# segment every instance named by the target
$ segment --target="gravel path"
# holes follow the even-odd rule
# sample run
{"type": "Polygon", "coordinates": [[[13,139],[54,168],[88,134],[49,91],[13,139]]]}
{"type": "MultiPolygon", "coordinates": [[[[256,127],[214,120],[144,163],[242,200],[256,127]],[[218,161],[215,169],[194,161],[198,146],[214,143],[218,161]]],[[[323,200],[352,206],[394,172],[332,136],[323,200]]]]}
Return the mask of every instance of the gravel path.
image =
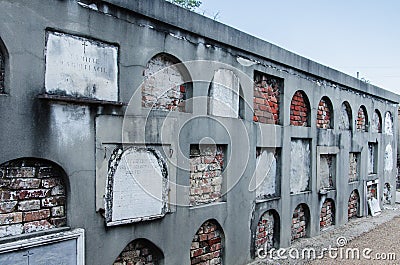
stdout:
{"type": "MultiPolygon", "coordinates": [[[[300,259],[268,260],[269,259],[258,260],[248,265],[254,265],[269,264],[273,265],[294,264],[310,264],[314,265],[325,264],[384,264],[400,264],[400,205],[397,204],[392,206],[385,206],[381,215],[374,217],[369,216],[353,220],[348,223],[337,228],[323,232],[321,235],[311,238],[302,239],[294,242],[290,248],[286,253],[287,256],[290,249],[299,251],[300,259]],[[324,258],[311,261],[310,260],[306,251],[304,257],[306,258],[302,259],[302,250],[311,248],[315,249],[316,257],[320,256],[324,248],[328,249],[329,247],[338,248],[338,238],[342,239],[340,243],[346,244],[337,251],[331,250],[332,256],[338,255],[336,259],[329,257],[329,251],[324,251],[324,258]],[[397,260],[390,260],[380,261],[376,259],[377,255],[381,254],[382,259],[393,253],[396,255],[397,260]],[[354,259],[353,256],[356,256],[358,250],[360,254],[360,259],[354,259]],[[371,256],[370,261],[362,256],[365,249],[365,256],[371,256]]],[[[295,251],[291,254],[297,255],[295,251]]]]}

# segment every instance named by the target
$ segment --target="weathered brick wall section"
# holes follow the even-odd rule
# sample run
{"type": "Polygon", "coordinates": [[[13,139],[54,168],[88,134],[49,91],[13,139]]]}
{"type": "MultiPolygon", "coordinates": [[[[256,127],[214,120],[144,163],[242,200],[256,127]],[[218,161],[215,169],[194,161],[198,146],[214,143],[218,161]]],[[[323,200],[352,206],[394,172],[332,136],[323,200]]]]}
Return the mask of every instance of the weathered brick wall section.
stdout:
{"type": "Polygon", "coordinates": [[[174,111],[185,112],[186,87],[184,79],[175,62],[166,55],[158,55],[150,60],[144,72],[144,82],[142,86],[142,107],[168,111],[174,111]]]}
{"type": "Polygon", "coordinates": [[[310,107],[309,102],[305,93],[301,91],[297,91],[293,97],[291,102],[290,111],[290,124],[296,126],[302,126],[306,127],[310,126],[309,119],[310,107]]]}
{"type": "Polygon", "coordinates": [[[274,228],[275,222],[273,213],[270,211],[266,211],[261,217],[258,223],[256,232],[255,251],[257,256],[258,251],[257,250],[261,248],[268,250],[272,249],[274,245],[274,228]]]}
{"type": "Polygon", "coordinates": [[[134,265],[138,264],[153,265],[159,265],[162,258],[160,253],[156,250],[154,246],[153,246],[145,240],[135,240],[125,247],[125,248],[116,259],[113,265],[134,265]]]}
{"type": "Polygon", "coordinates": [[[365,108],[362,106],[361,106],[358,111],[357,122],[356,127],[357,131],[366,132],[367,130],[367,114],[365,108]]]}
{"type": "Polygon", "coordinates": [[[222,175],[224,164],[224,150],[223,146],[217,145],[218,146],[208,145],[192,145],[190,148],[190,205],[192,206],[210,203],[220,201],[222,196],[222,187],[223,179],[222,175]]]}
{"type": "Polygon", "coordinates": [[[348,205],[348,218],[349,220],[356,217],[359,210],[360,200],[358,192],[355,189],[351,194],[349,198],[348,205]]]}
{"type": "Polygon", "coordinates": [[[380,112],[377,110],[375,110],[373,114],[371,128],[371,132],[377,133],[381,133],[382,131],[382,120],[380,112]]]}
{"type": "Polygon", "coordinates": [[[294,211],[292,219],[291,236],[292,241],[297,240],[295,239],[303,238],[307,236],[307,222],[310,220],[307,220],[307,208],[308,207],[303,204],[301,204],[297,206],[297,207],[294,211]]]}
{"type": "Polygon", "coordinates": [[[359,158],[359,153],[350,153],[349,156],[349,182],[352,182],[358,180],[359,172],[359,168],[358,164],[359,158]]]}
{"type": "Polygon", "coordinates": [[[213,220],[205,222],[199,229],[195,235],[192,242],[191,247],[190,254],[191,264],[208,265],[223,265],[223,232],[217,222],[213,220]]]}
{"type": "Polygon", "coordinates": [[[317,116],[316,127],[320,129],[331,129],[333,124],[332,122],[333,114],[332,109],[332,105],[329,99],[325,97],[323,97],[320,101],[318,107],[317,116]]]}
{"type": "Polygon", "coordinates": [[[267,124],[279,124],[279,112],[280,94],[283,87],[283,83],[282,79],[257,72],[255,74],[255,80],[253,104],[254,108],[254,121],[267,124]]]}
{"type": "Polygon", "coordinates": [[[342,130],[349,130],[351,129],[352,121],[351,108],[348,102],[343,102],[341,106],[341,111],[339,117],[339,129],[342,130]]]}
{"type": "Polygon", "coordinates": [[[23,166],[20,164],[5,165],[0,168],[0,237],[12,236],[40,231],[65,226],[66,224],[66,191],[59,171],[52,166],[43,164],[37,164],[34,166],[23,166]]]}
{"type": "Polygon", "coordinates": [[[4,93],[5,89],[4,85],[5,81],[5,57],[0,49],[0,94],[4,93]]]}
{"type": "Polygon", "coordinates": [[[332,200],[328,199],[323,203],[321,210],[320,219],[320,229],[321,231],[326,229],[334,225],[335,223],[335,212],[334,203],[332,200]]]}

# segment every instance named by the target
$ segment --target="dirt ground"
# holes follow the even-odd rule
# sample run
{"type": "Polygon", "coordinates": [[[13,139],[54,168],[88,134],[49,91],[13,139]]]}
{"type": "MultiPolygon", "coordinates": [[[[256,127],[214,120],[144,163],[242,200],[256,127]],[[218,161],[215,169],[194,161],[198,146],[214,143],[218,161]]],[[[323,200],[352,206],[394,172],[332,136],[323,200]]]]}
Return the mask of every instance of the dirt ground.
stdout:
{"type": "Polygon", "coordinates": [[[294,264],[309,264],[313,265],[326,264],[354,264],[358,265],[371,264],[400,264],[400,204],[385,207],[379,216],[373,217],[369,216],[353,220],[346,224],[336,228],[325,231],[315,237],[302,239],[294,242],[290,248],[286,250],[284,256],[288,256],[287,258],[271,260],[267,258],[250,263],[249,265],[254,265],[269,264],[273,265],[294,264]],[[310,259],[309,252],[312,257],[316,257],[314,260],[310,259]],[[315,254],[309,251],[310,249],[315,250],[315,254]],[[296,257],[291,259],[289,256],[296,257]],[[331,252],[328,251],[331,246],[331,252]]]}

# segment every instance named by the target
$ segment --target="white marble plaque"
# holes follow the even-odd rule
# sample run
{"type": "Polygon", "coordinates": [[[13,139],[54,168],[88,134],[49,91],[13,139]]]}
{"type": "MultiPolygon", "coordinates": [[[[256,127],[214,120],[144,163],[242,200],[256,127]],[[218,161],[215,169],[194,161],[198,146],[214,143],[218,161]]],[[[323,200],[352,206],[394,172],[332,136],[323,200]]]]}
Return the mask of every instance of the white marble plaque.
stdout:
{"type": "Polygon", "coordinates": [[[89,98],[108,101],[118,101],[118,47],[98,41],[88,39],[67,34],[54,32],[48,32],[47,36],[46,51],[46,62],[45,83],[46,93],[59,95],[89,98]]]}
{"type": "Polygon", "coordinates": [[[109,226],[146,220],[163,217],[167,211],[168,185],[166,166],[159,153],[153,149],[149,148],[130,148],[124,151],[120,149],[115,150],[110,161],[107,185],[106,198],[106,219],[109,226]]]}

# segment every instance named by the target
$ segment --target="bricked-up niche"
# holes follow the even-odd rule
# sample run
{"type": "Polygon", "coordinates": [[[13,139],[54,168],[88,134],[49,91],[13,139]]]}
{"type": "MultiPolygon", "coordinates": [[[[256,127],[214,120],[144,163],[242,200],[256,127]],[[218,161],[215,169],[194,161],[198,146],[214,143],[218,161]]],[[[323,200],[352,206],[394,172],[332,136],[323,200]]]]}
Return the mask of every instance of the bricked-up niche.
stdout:
{"type": "Polygon", "coordinates": [[[2,42],[0,38],[0,94],[6,93],[5,92],[5,57],[5,53],[3,51],[2,46],[2,42]]]}
{"type": "Polygon", "coordinates": [[[352,112],[350,104],[346,101],[342,103],[341,107],[341,111],[339,115],[339,129],[342,130],[351,130],[352,122],[352,112]]]}
{"type": "Polygon", "coordinates": [[[291,237],[292,241],[296,240],[297,239],[307,237],[308,233],[309,223],[310,219],[310,215],[308,206],[305,204],[301,204],[296,207],[296,208],[293,213],[291,231],[291,237]]]}
{"type": "Polygon", "coordinates": [[[261,248],[268,251],[274,247],[277,247],[279,234],[279,217],[277,213],[273,210],[269,210],[261,216],[257,225],[255,237],[255,257],[258,253],[257,249],[258,251],[261,248]]]}
{"type": "Polygon", "coordinates": [[[357,181],[359,179],[360,169],[360,160],[361,154],[359,153],[355,153],[351,152],[353,153],[349,153],[349,182],[357,181]]]}
{"type": "Polygon", "coordinates": [[[220,69],[215,71],[212,82],[211,82],[208,93],[208,114],[216,116],[224,117],[239,118],[243,118],[243,97],[240,82],[240,80],[233,71],[225,69],[220,69]]]}
{"type": "Polygon", "coordinates": [[[356,127],[357,131],[365,132],[368,131],[368,115],[365,106],[361,106],[358,111],[358,113],[356,123],[356,127]]]}
{"type": "Polygon", "coordinates": [[[384,126],[384,133],[387,135],[393,135],[393,117],[390,111],[385,113],[384,126]]]}
{"type": "Polygon", "coordinates": [[[279,159],[280,161],[280,150],[273,148],[257,148],[256,153],[257,162],[256,167],[256,180],[257,184],[256,195],[257,199],[266,199],[266,198],[278,196],[277,186],[277,179],[280,174],[279,159]]]}
{"type": "Polygon", "coordinates": [[[222,229],[216,220],[208,220],[202,225],[194,236],[191,244],[190,255],[190,264],[194,265],[197,264],[203,265],[204,264],[223,265],[224,243],[224,234],[222,229]]]}
{"type": "Polygon", "coordinates": [[[154,265],[158,265],[163,264],[163,260],[164,256],[161,250],[151,242],[145,239],[137,239],[128,244],[116,259],[112,265],[130,265],[130,264],[134,265],[139,264],[154,265]]]}
{"type": "Polygon", "coordinates": [[[296,126],[300,126],[309,127],[310,125],[310,104],[307,95],[302,91],[297,91],[294,95],[291,101],[290,110],[290,124],[296,126]]]}
{"type": "Polygon", "coordinates": [[[336,155],[332,155],[324,154],[320,156],[320,165],[319,169],[320,179],[320,188],[327,189],[334,189],[335,187],[336,167],[336,155]]]}
{"type": "Polygon", "coordinates": [[[66,188],[64,181],[65,173],[61,168],[54,164],[43,160],[29,159],[21,159],[8,162],[0,166],[0,238],[3,237],[19,235],[61,227],[66,225],[66,188]]]}
{"type": "Polygon", "coordinates": [[[384,164],[384,171],[386,172],[390,172],[392,171],[394,166],[393,149],[391,145],[389,144],[388,144],[385,149],[384,164]]]}
{"type": "Polygon", "coordinates": [[[291,158],[290,181],[290,193],[298,193],[309,190],[311,173],[311,160],[310,141],[302,139],[292,139],[291,144],[291,158]]]}
{"type": "Polygon", "coordinates": [[[359,212],[360,202],[360,198],[359,194],[357,190],[353,190],[351,194],[350,195],[348,202],[348,218],[349,220],[353,218],[357,217],[357,216],[359,212]]]}
{"type": "Polygon", "coordinates": [[[376,109],[373,114],[371,128],[371,132],[376,133],[381,133],[382,131],[382,118],[380,113],[379,110],[376,109]]]}
{"type": "Polygon", "coordinates": [[[225,151],[225,147],[222,145],[190,145],[190,191],[189,202],[191,206],[205,204],[222,201],[223,187],[223,175],[225,151]]]}
{"type": "Polygon", "coordinates": [[[377,158],[378,158],[377,154],[378,150],[378,144],[376,143],[368,143],[368,174],[373,174],[377,173],[377,158]]]}
{"type": "Polygon", "coordinates": [[[279,103],[280,105],[280,96],[283,91],[283,86],[284,82],[283,79],[265,74],[256,71],[254,74],[254,96],[253,100],[254,112],[254,121],[257,122],[269,124],[279,124],[280,120],[279,118],[280,112],[279,103]]]}
{"type": "Polygon", "coordinates": [[[187,99],[191,97],[192,91],[192,85],[189,74],[187,70],[181,62],[172,56],[165,54],[159,54],[152,58],[148,63],[143,73],[144,75],[144,81],[142,85],[142,107],[155,109],[157,110],[187,112],[191,111],[190,106],[186,106],[187,99]]]}
{"type": "Polygon", "coordinates": [[[326,229],[334,225],[335,223],[335,208],[334,201],[330,199],[326,199],[322,206],[320,216],[320,229],[321,231],[326,229]]]}
{"type": "Polygon", "coordinates": [[[316,124],[317,128],[322,129],[332,129],[333,127],[333,107],[331,102],[329,98],[327,97],[323,97],[320,101],[318,107],[316,124]]]}

